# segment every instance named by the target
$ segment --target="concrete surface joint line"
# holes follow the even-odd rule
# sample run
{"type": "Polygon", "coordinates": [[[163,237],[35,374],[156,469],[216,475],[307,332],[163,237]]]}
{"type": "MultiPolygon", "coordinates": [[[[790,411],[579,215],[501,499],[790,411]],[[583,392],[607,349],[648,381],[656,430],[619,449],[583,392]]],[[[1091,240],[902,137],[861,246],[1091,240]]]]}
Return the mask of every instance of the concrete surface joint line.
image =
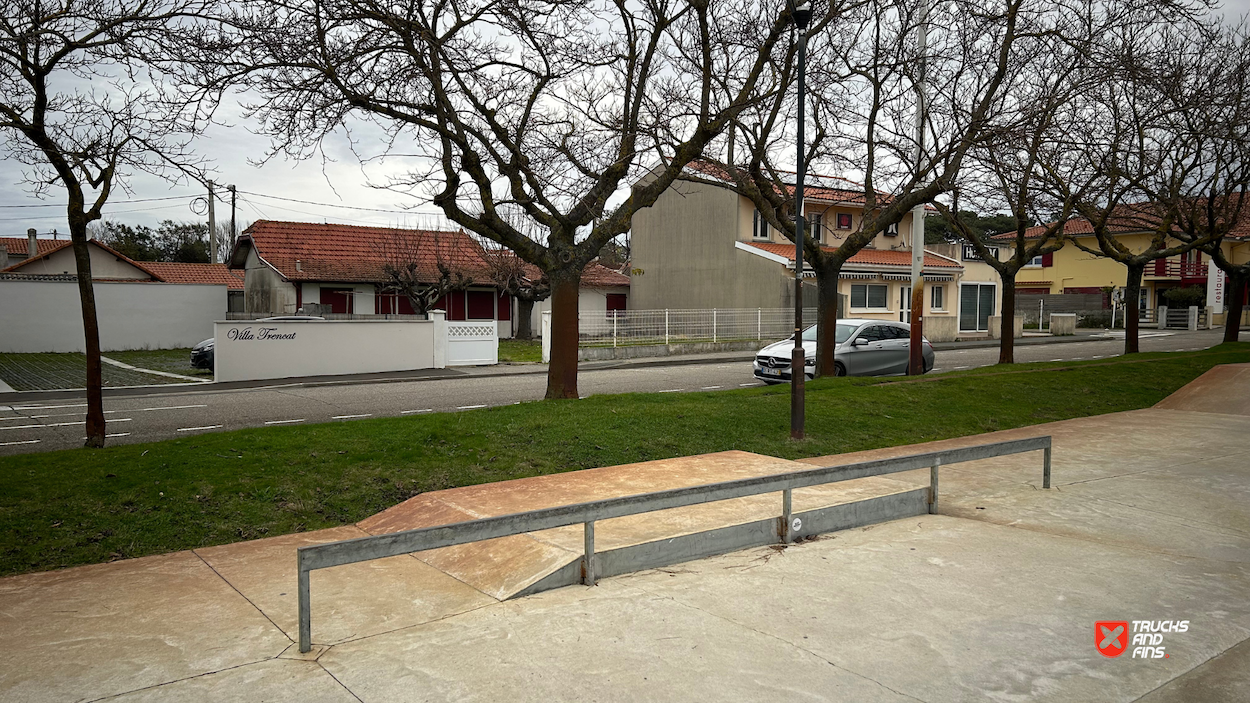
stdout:
{"type": "MultiPolygon", "coordinates": [[[[794,489],[927,468],[932,472],[931,496],[935,499],[937,466],[1043,450],[1049,455],[1051,436],[1043,436],[955,448],[885,459],[721,482],[619,497],[321,544],[297,548],[299,648],[302,653],[311,650],[310,571],[578,524],[585,525],[584,560],[586,583],[594,584],[594,521],[782,491],[784,495],[794,489]]],[[[778,536],[787,540],[792,527],[787,519],[778,536]]]]}

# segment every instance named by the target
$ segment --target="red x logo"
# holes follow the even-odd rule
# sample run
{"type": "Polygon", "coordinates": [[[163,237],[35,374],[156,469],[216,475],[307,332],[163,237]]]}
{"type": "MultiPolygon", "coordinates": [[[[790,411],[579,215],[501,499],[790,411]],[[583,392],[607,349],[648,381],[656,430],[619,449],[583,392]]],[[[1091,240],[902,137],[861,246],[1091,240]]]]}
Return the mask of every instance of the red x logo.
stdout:
{"type": "Polygon", "coordinates": [[[1101,654],[1108,657],[1117,657],[1123,653],[1128,646],[1129,630],[1127,621],[1100,621],[1095,623],[1095,641],[1096,647],[1101,654]]]}

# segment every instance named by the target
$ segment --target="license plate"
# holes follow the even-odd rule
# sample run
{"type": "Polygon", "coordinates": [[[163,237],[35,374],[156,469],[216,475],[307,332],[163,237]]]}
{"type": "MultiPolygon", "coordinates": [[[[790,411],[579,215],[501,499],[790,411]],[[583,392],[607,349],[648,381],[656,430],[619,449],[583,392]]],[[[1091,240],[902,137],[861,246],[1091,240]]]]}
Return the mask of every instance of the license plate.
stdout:
{"type": "Polygon", "coordinates": [[[769,375],[774,376],[779,375],[780,372],[776,369],[764,367],[765,368],[761,368],[761,372],[765,375],[769,375]]]}

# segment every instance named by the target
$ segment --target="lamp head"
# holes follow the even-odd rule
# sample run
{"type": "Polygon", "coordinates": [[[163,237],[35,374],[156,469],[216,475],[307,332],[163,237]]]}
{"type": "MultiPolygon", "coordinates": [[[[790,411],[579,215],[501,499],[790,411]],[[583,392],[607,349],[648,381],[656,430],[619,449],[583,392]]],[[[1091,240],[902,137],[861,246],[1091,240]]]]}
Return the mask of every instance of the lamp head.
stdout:
{"type": "Polygon", "coordinates": [[[792,13],[795,24],[800,30],[806,30],[812,16],[812,8],[810,0],[804,0],[792,6],[792,13]]]}

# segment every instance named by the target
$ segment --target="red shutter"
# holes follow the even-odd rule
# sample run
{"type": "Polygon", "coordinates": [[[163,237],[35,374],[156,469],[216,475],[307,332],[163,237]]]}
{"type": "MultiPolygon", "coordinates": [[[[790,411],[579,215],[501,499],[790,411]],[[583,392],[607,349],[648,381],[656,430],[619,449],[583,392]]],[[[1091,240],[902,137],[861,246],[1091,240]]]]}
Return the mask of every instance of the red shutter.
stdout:
{"type": "Polygon", "coordinates": [[[474,320],[491,320],[495,319],[495,311],[494,309],[496,297],[493,291],[485,291],[471,290],[467,292],[467,318],[474,320]]]}
{"type": "Polygon", "coordinates": [[[497,304],[498,316],[498,320],[503,321],[510,321],[511,301],[511,296],[505,292],[500,292],[498,298],[497,304]]]}
{"type": "Polygon", "coordinates": [[[1042,267],[1053,267],[1053,252],[1049,253],[1042,254],[1042,267]]]}

